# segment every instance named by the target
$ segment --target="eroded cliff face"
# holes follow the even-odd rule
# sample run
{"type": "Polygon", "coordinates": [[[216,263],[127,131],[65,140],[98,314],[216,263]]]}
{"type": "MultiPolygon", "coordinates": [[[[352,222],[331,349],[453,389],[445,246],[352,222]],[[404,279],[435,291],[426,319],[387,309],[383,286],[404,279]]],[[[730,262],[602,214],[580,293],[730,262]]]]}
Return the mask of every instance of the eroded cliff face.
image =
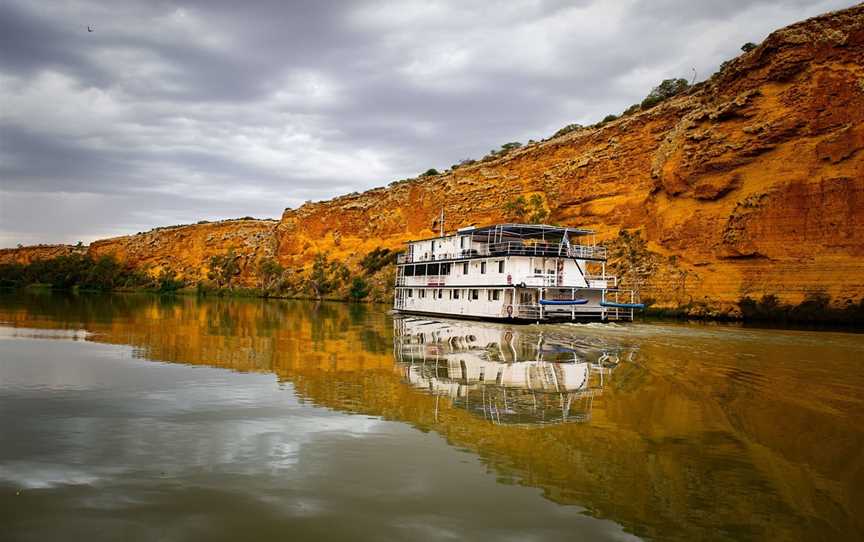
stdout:
{"type": "MultiPolygon", "coordinates": [[[[315,256],[322,254],[356,272],[359,259],[377,247],[400,249],[405,240],[432,235],[443,207],[448,231],[471,224],[483,225],[511,220],[505,205],[519,196],[539,195],[550,213],[547,222],[592,228],[611,249],[610,269],[654,305],[707,316],[739,316],[741,299],[776,296],[777,302],[794,305],[817,295],[839,308],[864,297],[864,64],[864,4],[802,22],[772,33],[759,47],[732,60],[707,81],[655,107],[600,126],[579,130],[439,175],[395,183],[388,187],[286,210],[280,221],[237,220],[170,228],[96,242],[89,249],[92,255],[112,254],[156,274],[166,269],[191,282],[207,280],[211,256],[234,252],[240,267],[236,285],[259,286],[258,262],[273,256],[296,277],[308,274],[315,256]]],[[[16,256],[3,252],[0,258],[30,258],[30,247],[16,256]]]]}
{"type": "Polygon", "coordinates": [[[85,254],[88,247],[58,244],[55,245],[37,245],[15,248],[0,249],[0,265],[5,264],[19,264],[26,265],[39,260],[46,260],[74,254],[85,254]]]}
{"type": "Polygon", "coordinates": [[[783,303],[798,304],[810,295],[827,295],[836,307],[864,297],[864,88],[864,6],[859,6],[806,21],[772,33],[759,47],[731,61],[708,81],[652,109],[607,124],[524,147],[501,158],[455,169],[444,174],[285,211],[277,230],[278,257],[287,266],[303,265],[319,252],[350,261],[377,246],[397,248],[406,240],[434,234],[442,206],[448,230],[474,223],[483,225],[508,220],[505,204],[521,195],[540,194],[551,211],[549,222],[593,228],[613,248],[615,271],[659,307],[681,308],[694,314],[737,315],[741,298],[774,295],[783,303]]]}
{"type": "Polygon", "coordinates": [[[175,274],[177,279],[193,282],[206,281],[211,271],[211,256],[222,256],[230,253],[234,255],[239,272],[233,284],[239,286],[255,287],[257,283],[256,273],[261,259],[274,256],[273,231],[278,222],[274,220],[238,219],[162,228],[139,234],[96,241],[89,246],[89,254],[95,258],[110,255],[123,262],[128,262],[154,276],[166,271],[175,274]]]}

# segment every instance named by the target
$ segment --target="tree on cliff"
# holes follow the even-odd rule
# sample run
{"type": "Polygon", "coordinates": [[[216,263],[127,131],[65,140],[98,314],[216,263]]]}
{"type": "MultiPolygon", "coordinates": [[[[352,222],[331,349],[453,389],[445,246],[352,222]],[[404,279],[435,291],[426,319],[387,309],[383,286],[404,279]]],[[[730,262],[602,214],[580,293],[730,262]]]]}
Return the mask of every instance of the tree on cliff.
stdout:
{"type": "Polygon", "coordinates": [[[91,266],[81,282],[82,287],[100,290],[111,290],[116,286],[115,279],[121,275],[122,267],[113,257],[105,255],[101,257],[91,266]]]}
{"type": "Polygon", "coordinates": [[[210,270],[207,277],[216,282],[216,287],[230,287],[233,277],[240,273],[240,269],[237,256],[231,248],[228,252],[222,255],[215,255],[210,258],[210,270]]]}
{"type": "Polygon", "coordinates": [[[261,282],[261,288],[265,291],[270,291],[278,286],[283,276],[285,270],[275,259],[267,258],[260,262],[259,269],[259,274],[261,282]]]}
{"type": "Polygon", "coordinates": [[[546,206],[543,197],[538,194],[533,194],[527,200],[521,195],[504,205],[505,218],[516,222],[541,223],[546,221],[550,215],[550,211],[546,206]]]}
{"type": "Polygon", "coordinates": [[[663,81],[649,93],[647,97],[641,102],[641,109],[648,109],[688,89],[690,86],[686,79],[678,78],[680,79],[667,79],[663,81]]]}
{"type": "Polygon", "coordinates": [[[332,285],[327,276],[327,262],[324,254],[318,254],[315,259],[309,279],[309,286],[316,298],[320,298],[331,291],[332,285]]]}
{"type": "Polygon", "coordinates": [[[368,283],[363,278],[358,276],[353,278],[349,294],[350,299],[354,301],[359,301],[367,297],[370,291],[368,283]]]}

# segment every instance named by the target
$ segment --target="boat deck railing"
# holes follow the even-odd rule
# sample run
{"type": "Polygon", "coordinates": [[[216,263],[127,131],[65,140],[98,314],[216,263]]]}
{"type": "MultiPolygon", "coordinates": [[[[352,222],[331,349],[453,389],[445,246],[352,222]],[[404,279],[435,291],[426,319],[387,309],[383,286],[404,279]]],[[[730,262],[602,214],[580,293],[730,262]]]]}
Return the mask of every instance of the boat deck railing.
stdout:
{"type": "Polygon", "coordinates": [[[524,281],[526,286],[540,287],[555,287],[558,281],[556,274],[530,274],[524,276],[524,281]]]}
{"type": "Polygon", "coordinates": [[[534,243],[527,243],[520,241],[508,241],[481,245],[476,248],[459,250],[455,252],[427,253],[422,254],[402,253],[397,258],[398,264],[464,259],[488,256],[508,256],[513,255],[551,257],[568,257],[580,259],[605,260],[607,256],[606,248],[598,245],[580,245],[538,242],[534,243]]]}
{"type": "Polygon", "coordinates": [[[618,288],[618,280],[617,276],[609,275],[600,275],[586,274],[585,278],[590,287],[593,282],[603,282],[606,284],[602,287],[609,288],[618,288]]]}
{"type": "MultiPolygon", "coordinates": [[[[633,321],[635,314],[634,308],[605,306],[593,302],[586,304],[541,305],[537,304],[521,304],[514,307],[516,317],[540,321],[551,319],[567,319],[574,320],[588,318],[594,318],[602,320],[617,321],[624,320],[633,321]]],[[[624,290],[610,289],[603,291],[602,302],[625,303],[636,303],[637,295],[633,290],[624,290]]]]}
{"type": "Polygon", "coordinates": [[[515,316],[526,319],[541,319],[541,307],[538,303],[537,305],[531,304],[521,304],[516,306],[516,312],[515,316]]]}

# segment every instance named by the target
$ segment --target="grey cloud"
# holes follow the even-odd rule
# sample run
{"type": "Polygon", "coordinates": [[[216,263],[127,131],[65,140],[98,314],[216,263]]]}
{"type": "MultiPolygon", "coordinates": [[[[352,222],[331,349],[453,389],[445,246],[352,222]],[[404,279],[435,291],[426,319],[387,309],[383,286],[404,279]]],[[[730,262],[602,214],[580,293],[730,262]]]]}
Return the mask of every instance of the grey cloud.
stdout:
{"type": "Polygon", "coordinates": [[[639,101],[662,78],[708,76],[745,41],[758,41],[774,28],[845,5],[837,0],[736,0],[732,2],[634,1],[628,3],[576,2],[262,2],[204,1],[30,3],[13,0],[0,4],[0,150],[0,244],[86,240],[173,223],[246,215],[277,216],[283,207],[377,186],[435,167],[442,168],[467,157],[477,158],[506,141],[542,138],[570,122],[590,123],[639,101]]]}

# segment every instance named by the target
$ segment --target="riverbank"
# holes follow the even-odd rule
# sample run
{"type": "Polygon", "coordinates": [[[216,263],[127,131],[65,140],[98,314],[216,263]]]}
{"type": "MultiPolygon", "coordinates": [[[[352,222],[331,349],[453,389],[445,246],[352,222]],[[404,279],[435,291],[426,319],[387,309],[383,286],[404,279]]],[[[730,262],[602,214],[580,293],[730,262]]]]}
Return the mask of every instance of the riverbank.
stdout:
{"type": "MultiPolygon", "coordinates": [[[[796,306],[784,305],[768,300],[756,303],[746,302],[740,316],[721,315],[697,312],[690,307],[681,309],[647,308],[636,315],[636,321],[649,322],[698,322],[735,323],[767,329],[850,330],[864,330],[864,303],[850,306],[844,309],[834,309],[816,301],[796,306]]],[[[76,287],[70,288],[54,288],[49,284],[37,284],[21,288],[0,287],[0,293],[22,292],[41,293],[66,292],[72,295],[88,295],[97,294],[114,295],[118,294],[172,296],[211,298],[265,299],[362,304],[392,307],[392,299],[357,299],[330,295],[323,297],[270,293],[254,288],[238,288],[184,287],[167,291],[151,288],[120,288],[112,290],[101,290],[76,287]]]]}

